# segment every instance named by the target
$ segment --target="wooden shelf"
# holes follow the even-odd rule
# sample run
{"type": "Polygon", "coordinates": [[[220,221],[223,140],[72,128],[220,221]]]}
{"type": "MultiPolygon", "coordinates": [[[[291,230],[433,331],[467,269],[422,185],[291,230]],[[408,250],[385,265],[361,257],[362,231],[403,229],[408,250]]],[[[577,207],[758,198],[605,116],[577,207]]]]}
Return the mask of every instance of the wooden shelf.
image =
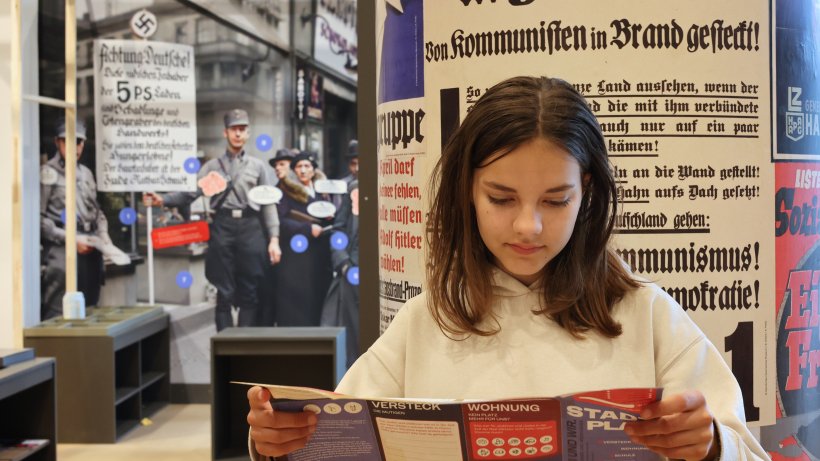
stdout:
{"type": "Polygon", "coordinates": [[[143,389],[150,386],[166,377],[168,373],[162,372],[145,372],[142,376],[142,384],[141,386],[143,389]]]}
{"type": "Polygon", "coordinates": [[[154,402],[147,404],[143,405],[142,412],[143,417],[149,417],[153,415],[167,404],[166,402],[154,402]]]}
{"type": "Polygon", "coordinates": [[[132,429],[139,425],[139,420],[133,419],[121,419],[116,421],[116,433],[118,438],[123,435],[132,429]]]}
{"type": "Polygon", "coordinates": [[[13,415],[13,417],[0,417],[0,441],[46,440],[43,444],[30,447],[0,446],[0,460],[10,459],[16,461],[56,461],[56,389],[55,385],[56,365],[54,358],[35,358],[0,369],[0,415],[13,415]]]}
{"type": "Polygon", "coordinates": [[[57,432],[58,441],[62,443],[113,443],[126,432],[138,426],[141,419],[167,404],[170,399],[169,317],[161,307],[148,308],[142,307],[134,308],[134,316],[129,316],[129,308],[125,307],[109,311],[106,318],[124,318],[123,322],[103,330],[99,328],[67,328],[51,327],[46,323],[24,330],[24,345],[34,348],[37,356],[51,356],[57,358],[57,403],[58,407],[57,432]]]}
{"type": "Polygon", "coordinates": [[[135,395],[140,392],[140,387],[124,387],[122,388],[117,388],[116,390],[115,405],[118,405],[131,398],[135,395]]]}
{"type": "Polygon", "coordinates": [[[13,446],[12,447],[0,445],[0,461],[21,461],[29,459],[33,459],[34,454],[40,453],[51,444],[49,440],[45,440],[44,443],[34,446],[25,446],[21,447],[13,446]]]}
{"type": "Polygon", "coordinates": [[[248,387],[229,383],[235,381],[283,384],[329,389],[334,389],[346,370],[345,328],[329,327],[253,327],[249,328],[227,328],[211,338],[212,460],[248,460],[247,446],[248,428],[246,417],[248,411],[246,394],[248,387]]]}

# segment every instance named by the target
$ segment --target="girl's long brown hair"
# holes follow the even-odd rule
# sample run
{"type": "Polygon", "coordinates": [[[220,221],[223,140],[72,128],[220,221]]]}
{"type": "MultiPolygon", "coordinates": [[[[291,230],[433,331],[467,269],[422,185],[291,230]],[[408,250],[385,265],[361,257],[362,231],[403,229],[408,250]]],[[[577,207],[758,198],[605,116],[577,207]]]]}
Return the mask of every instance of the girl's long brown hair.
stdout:
{"type": "Polygon", "coordinates": [[[490,157],[499,153],[503,156],[525,142],[542,137],[562,147],[577,160],[584,175],[589,175],[574,230],[566,247],[547,264],[541,276],[543,298],[538,313],[550,317],[575,337],[582,337],[582,333],[593,330],[611,338],[621,334],[621,325],[610,315],[614,304],[630,290],[639,286],[607,244],[614,227],[617,206],[615,182],[599,124],[583,97],[563,80],[543,77],[515,77],[497,84],[481,97],[448,142],[431,176],[432,197],[427,229],[427,291],[431,313],[444,333],[453,336],[472,334],[487,336],[495,334],[499,329],[479,327],[481,321],[492,316],[492,257],[479,235],[472,195],[474,172],[490,157]]]}

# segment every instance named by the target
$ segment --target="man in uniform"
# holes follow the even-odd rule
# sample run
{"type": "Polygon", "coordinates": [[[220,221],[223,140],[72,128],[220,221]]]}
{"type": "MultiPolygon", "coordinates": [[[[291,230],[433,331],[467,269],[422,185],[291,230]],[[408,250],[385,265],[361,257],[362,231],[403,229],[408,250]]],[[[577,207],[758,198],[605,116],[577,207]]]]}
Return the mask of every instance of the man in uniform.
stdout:
{"type": "Polygon", "coordinates": [[[215,317],[217,331],[232,326],[231,306],[239,308],[238,326],[253,326],[258,324],[259,285],[263,282],[266,259],[271,264],[277,264],[282,256],[279,241],[279,222],[275,204],[262,205],[251,202],[248,193],[254,187],[273,183],[263,162],[247,154],[244,147],[250,135],[248,114],[245,110],[235,109],[224,114],[224,136],[228,142],[225,155],[207,161],[198,173],[198,180],[217,174],[228,183],[223,190],[209,191],[201,187],[195,192],[180,192],[164,194],[144,193],[143,199],[146,206],[182,207],[188,205],[202,194],[209,196],[213,219],[210,229],[211,234],[205,263],[206,279],[217,288],[217,303],[215,317]]]}
{"type": "MultiPolygon", "coordinates": [[[[61,121],[58,126],[55,142],[59,155],[54,155],[41,169],[40,211],[41,221],[41,240],[43,247],[43,259],[45,267],[41,282],[41,292],[42,296],[41,315],[42,320],[62,315],[62,298],[65,292],[65,219],[69,219],[65,214],[66,191],[65,164],[66,145],[65,132],[65,122],[61,121]]],[[[84,295],[86,305],[93,306],[97,304],[103,279],[103,262],[102,253],[90,244],[89,237],[96,236],[101,244],[110,243],[107,220],[97,201],[97,190],[93,173],[85,166],[77,162],[76,173],[77,251],[77,287],[84,295]]],[[[76,125],[77,148],[76,154],[79,161],[83,151],[86,134],[84,125],[78,121],[76,125]]]]}

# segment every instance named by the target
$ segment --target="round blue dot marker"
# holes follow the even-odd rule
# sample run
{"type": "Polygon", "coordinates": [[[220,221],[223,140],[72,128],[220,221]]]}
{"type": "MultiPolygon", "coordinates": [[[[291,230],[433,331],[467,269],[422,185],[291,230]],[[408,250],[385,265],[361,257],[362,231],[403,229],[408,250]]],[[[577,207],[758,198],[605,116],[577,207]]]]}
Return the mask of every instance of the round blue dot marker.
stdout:
{"type": "Polygon", "coordinates": [[[272,138],[266,134],[262,134],[257,137],[256,141],[256,145],[259,150],[264,152],[270,150],[272,146],[272,138]]]}
{"type": "Polygon", "coordinates": [[[338,250],[343,250],[348,247],[349,240],[348,236],[344,232],[336,231],[331,236],[330,242],[333,249],[338,250]]]}
{"type": "Polygon", "coordinates": [[[193,278],[191,273],[187,271],[180,271],[176,276],[176,284],[181,288],[187,289],[191,286],[193,282],[193,278]]]}
{"type": "MultiPolygon", "coordinates": [[[[60,214],[60,219],[64,226],[66,225],[66,218],[67,214],[66,213],[66,209],[63,209],[60,214]]],[[[79,219],[79,212],[77,212],[77,215],[79,219]]]]}
{"type": "Polygon", "coordinates": [[[357,286],[359,285],[359,267],[357,266],[352,266],[347,272],[347,278],[348,282],[352,285],[357,286]]]}
{"type": "Polygon", "coordinates": [[[199,160],[195,157],[188,157],[184,162],[183,166],[185,171],[190,174],[195,174],[200,170],[201,164],[199,160]]]}
{"type": "Polygon", "coordinates": [[[129,207],[125,207],[120,210],[119,217],[122,224],[127,225],[132,225],[136,222],[137,214],[133,208],[129,207]]]}
{"type": "Polygon", "coordinates": [[[290,242],[291,249],[297,253],[301,253],[305,252],[308,248],[308,239],[304,235],[298,234],[293,236],[290,242]]]}

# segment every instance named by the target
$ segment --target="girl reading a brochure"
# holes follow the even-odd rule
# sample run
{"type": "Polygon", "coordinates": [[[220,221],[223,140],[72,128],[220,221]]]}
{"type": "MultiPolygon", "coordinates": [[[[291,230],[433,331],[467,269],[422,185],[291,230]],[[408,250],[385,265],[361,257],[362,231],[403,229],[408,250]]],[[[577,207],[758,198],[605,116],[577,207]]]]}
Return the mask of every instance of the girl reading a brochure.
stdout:
{"type": "MultiPolygon", "coordinates": [[[[624,431],[636,442],[667,458],[691,460],[767,459],[766,453],[746,428],[740,387],[718,352],[678,304],[656,285],[636,278],[608,246],[616,214],[616,187],[600,126],[581,95],[562,79],[515,77],[493,86],[473,107],[444,150],[432,177],[432,198],[427,233],[428,256],[426,292],[406,302],[386,332],[352,365],[336,391],[360,397],[491,399],[556,395],[608,388],[664,387],[664,398],[644,409],[639,421],[626,424],[624,431]]],[[[266,389],[254,387],[248,391],[251,454],[258,459],[286,454],[305,446],[316,426],[315,414],[273,412],[266,389]]]]}

